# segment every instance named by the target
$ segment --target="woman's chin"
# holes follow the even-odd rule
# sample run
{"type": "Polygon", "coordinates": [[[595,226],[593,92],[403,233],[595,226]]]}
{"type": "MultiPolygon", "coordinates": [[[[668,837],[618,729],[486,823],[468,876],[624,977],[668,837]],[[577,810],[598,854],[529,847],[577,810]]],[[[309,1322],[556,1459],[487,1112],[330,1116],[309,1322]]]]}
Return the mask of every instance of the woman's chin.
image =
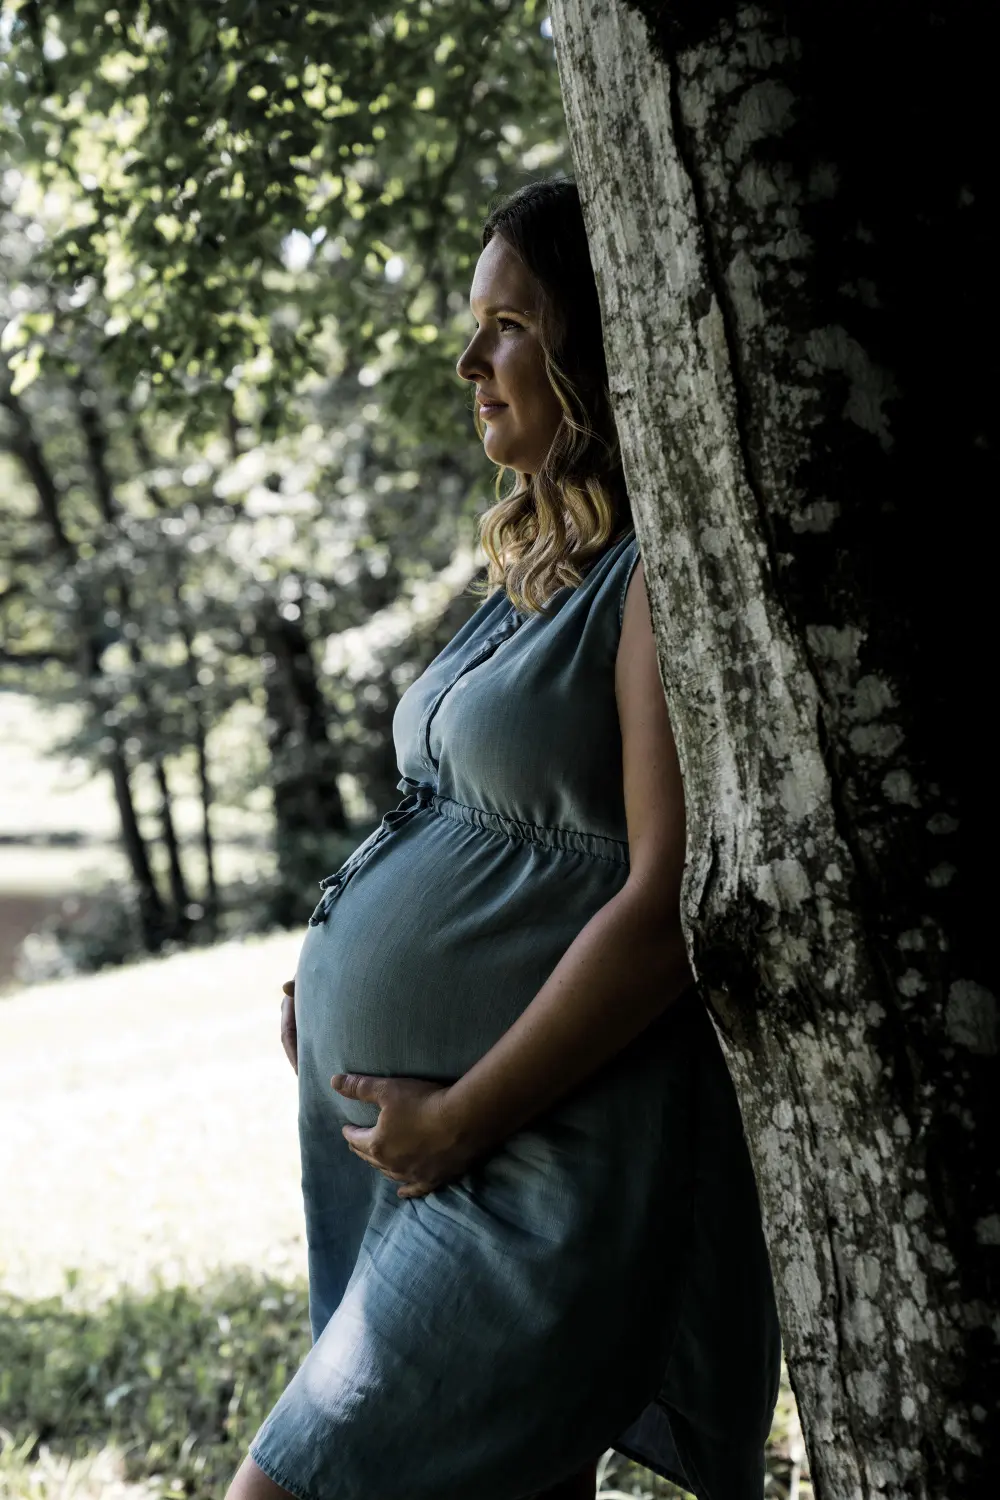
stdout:
{"type": "Polygon", "coordinates": [[[487,430],[483,443],[485,455],[496,464],[512,468],[516,467],[515,456],[510,443],[503,441],[494,435],[492,431],[487,430]]]}

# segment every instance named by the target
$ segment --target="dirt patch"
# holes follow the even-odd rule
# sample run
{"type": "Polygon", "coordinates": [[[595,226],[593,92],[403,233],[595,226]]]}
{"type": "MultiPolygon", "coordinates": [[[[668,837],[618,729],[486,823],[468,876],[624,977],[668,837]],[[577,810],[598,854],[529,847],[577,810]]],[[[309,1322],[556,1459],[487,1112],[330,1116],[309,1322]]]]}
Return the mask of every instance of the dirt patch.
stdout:
{"type": "Polygon", "coordinates": [[[45,895],[32,892],[17,894],[0,890],[0,992],[14,979],[14,968],[18,950],[25,937],[39,926],[47,918],[58,913],[65,897],[59,895],[45,895]]]}

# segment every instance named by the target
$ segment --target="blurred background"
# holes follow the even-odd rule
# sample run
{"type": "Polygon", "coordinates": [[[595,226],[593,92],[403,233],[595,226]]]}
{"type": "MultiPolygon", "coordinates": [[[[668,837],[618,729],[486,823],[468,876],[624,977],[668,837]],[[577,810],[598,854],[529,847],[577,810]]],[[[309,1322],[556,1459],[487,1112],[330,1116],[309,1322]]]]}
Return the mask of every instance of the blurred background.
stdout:
{"type": "MultiPolygon", "coordinates": [[[[454,363],[474,329],[467,302],[482,222],[495,199],[535,176],[572,172],[548,19],[534,0],[401,0],[385,12],[367,4],[75,3],[0,10],[0,1497],[221,1495],[245,1444],[307,1346],[293,1077],[278,1046],[278,1002],[321,878],[400,800],[390,722],[399,697],[480,602],[467,585],[485,575],[474,532],[494,485],[454,363]]],[[[772,1439],[770,1494],[809,1495],[793,1408],[786,1392],[772,1439]]],[[[604,1496],[680,1493],[610,1454],[601,1469],[604,1496]]]]}

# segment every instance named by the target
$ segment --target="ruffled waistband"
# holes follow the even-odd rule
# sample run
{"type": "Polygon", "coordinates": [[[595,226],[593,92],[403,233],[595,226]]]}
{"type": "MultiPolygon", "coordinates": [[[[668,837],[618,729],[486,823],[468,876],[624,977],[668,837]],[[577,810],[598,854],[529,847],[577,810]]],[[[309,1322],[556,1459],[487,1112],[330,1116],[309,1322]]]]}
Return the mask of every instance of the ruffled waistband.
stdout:
{"type": "Polygon", "coordinates": [[[577,853],[627,867],[630,861],[627,842],[605,836],[568,829],[546,827],[513,819],[496,812],[464,804],[438,793],[434,785],[402,776],[396,787],[408,793],[397,807],[386,813],[378,827],[366,838],[337,871],[319,882],[324,895],[310,918],[310,925],[317,925],[324,920],[334,900],[351,878],[386,839],[419,812],[428,809],[453,822],[467,824],[517,840],[547,848],[577,853]]]}

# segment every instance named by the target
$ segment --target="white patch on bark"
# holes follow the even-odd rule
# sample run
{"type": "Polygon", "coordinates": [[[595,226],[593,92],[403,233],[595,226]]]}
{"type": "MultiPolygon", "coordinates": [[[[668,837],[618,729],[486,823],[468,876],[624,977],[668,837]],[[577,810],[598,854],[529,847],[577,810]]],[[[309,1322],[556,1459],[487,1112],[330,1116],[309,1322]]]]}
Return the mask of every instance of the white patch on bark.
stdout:
{"type": "Polygon", "coordinates": [[[957,980],[950,986],[945,1013],[945,1024],[948,1036],[957,1044],[981,1055],[994,1056],[998,1049],[998,1021],[996,997],[983,986],[969,980],[957,980]]]}
{"type": "Polygon", "coordinates": [[[869,721],[879,717],[886,709],[897,706],[896,695],[891,685],[874,674],[867,674],[856,681],[853,696],[853,715],[861,721],[869,721]]]}
{"type": "Polygon", "coordinates": [[[978,1243],[985,1245],[1000,1245],[1000,1214],[993,1214],[980,1218],[975,1225],[975,1232],[978,1243]]]}
{"type": "Polygon", "coordinates": [[[881,787],[888,800],[893,803],[918,807],[920,802],[913,779],[909,771],[901,767],[889,772],[882,780],[881,787]]]}
{"type": "Polygon", "coordinates": [[[858,653],[866,635],[865,631],[858,627],[813,624],[807,627],[807,640],[810,648],[816,656],[849,669],[850,675],[845,681],[853,681],[853,675],[858,659],[858,653]]]}
{"type": "Polygon", "coordinates": [[[849,733],[848,738],[851,747],[860,755],[887,758],[898,749],[904,738],[903,730],[897,725],[862,725],[854,727],[849,733]]]}
{"type": "Polygon", "coordinates": [[[881,1406],[884,1382],[883,1376],[872,1371],[861,1371],[850,1375],[848,1382],[857,1401],[868,1414],[873,1416],[877,1414],[881,1406]]]}
{"type": "Polygon", "coordinates": [[[798,513],[789,517],[792,531],[799,533],[811,532],[818,533],[829,531],[840,514],[840,503],[820,498],[807,505],[798,513]]]}
{"type": "Polygon", "coordinates": [[[767,79],[744,89],[740,96],[734,115],[733,127],[724,149],[727,157],[735,163],[745,160],[748,148],[757,142],[780,132],[788,122],[795,105],[795,97],[788,88],[776,80],[767,79]]]}
{"type": "Polygon", "coordinates": [[[846,418],[877,438],[884,451],[888,451],[894,446],[884,405],[900,393],[890,373],[876,365],[865,349],[839,325],[812,330],[805,342],[808,358],[817,370],[842,372],[849,380],[849,390],[843,413],[846,418]]]}
{"type": "Polygon", "coordinates": [[[720,558],[731,541],[727,529],[720,527],[703,527],[700,536],[701,548],[710,555],[720,558]]]}
{"type": "Polygon", "coordinates": [[[768,865],[759,867],[757,871],[756,893],[759,899],[780,911],[797,908],[809,897],[811,890],[809,879],[799,861],[793,858],[774,860],[768,865]]]}

